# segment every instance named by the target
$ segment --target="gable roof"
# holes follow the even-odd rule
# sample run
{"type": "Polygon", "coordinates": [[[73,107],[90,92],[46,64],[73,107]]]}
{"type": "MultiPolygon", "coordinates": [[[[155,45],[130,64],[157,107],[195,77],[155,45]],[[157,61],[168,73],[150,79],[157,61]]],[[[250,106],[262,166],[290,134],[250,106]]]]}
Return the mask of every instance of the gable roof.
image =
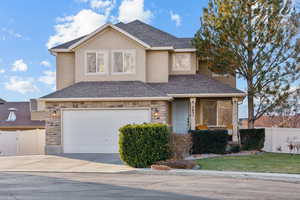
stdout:
{"type": "Polygon", "coordinates": [[[142,22],[138,20],[134,21],[126,24],[121,22],[114,25],[109,23],[102,26],[93,32],[89,34],[75,39],[51,48],[50,51],[56,52],[57,51],[70,51],[74,48],[108,27],[110,27],[122,33],[136,41],[148,49],[160,47],[161,48],[163,47],[171,50],[174,49],[190,49],[194,50],[192,43],[192,38],[178,38],[172,35],[154,27],[142,22]]]}
{"type": "Polygon", "coordinates": [[[6,102],[2,104],[0,104],[0,128],[24,128],[28,127],[33,128],[43,128],[45,127],[45,123],[46,122],[42,121],[31,120],[30,106],[30,102],[6,102]],[[16,120],[14,121],[6,121],[10,112],[11,111],[7,110],[11,108],[15,108],[16,110],[14,112],[16,116],[16,120]]]}

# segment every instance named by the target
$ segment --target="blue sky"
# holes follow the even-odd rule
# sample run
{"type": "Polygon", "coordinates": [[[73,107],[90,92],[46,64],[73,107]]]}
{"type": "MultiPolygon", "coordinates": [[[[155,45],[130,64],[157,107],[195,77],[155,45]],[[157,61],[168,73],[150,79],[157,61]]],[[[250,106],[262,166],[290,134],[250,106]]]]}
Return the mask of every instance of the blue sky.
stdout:
{"type": "MultiPolygon", "coordinates": [[[[37,98],[53,91],[55,87],[55,57],[48,52],[48,47],[92,31],[99,26],[108,21],[114,22],[123,21],[129,21],[134,18],[138,18],[154,26],[171,33],[179,37],[192,37],[200,25],[199,19],[203,8],[207,5],[207,0],[188,0],[187,4],[180,0],[114,0],[37,0],[29,0],[23,1],[17,0],[3,1],[0,7],[0,97],[8,101],[23,101],[32,98],[37,98]]],[[[245,90],[245,86],[242,81],[238,81],[238,87],[245,90]]],[[[240,111],[241,117],[245,116],[245,105],[240,111]]]]}

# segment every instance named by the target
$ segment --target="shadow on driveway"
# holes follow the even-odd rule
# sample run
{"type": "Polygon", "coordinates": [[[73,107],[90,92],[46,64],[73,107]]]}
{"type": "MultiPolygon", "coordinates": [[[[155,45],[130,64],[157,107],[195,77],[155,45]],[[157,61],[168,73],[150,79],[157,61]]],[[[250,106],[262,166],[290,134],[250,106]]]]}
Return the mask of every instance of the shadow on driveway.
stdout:
{"type": "MultiPolygon", "coordinates": [[[[170,192],[159,191],[155,190],[138,188],[134,187],[122,186],[118,182],[110,183],[97,183],[84,180],[71,180],[69,177],[63,178],[54,177],[46,174],[35,174],[13,173],[0,173],[0,199],[36,200],[34,199],[43,200],[63,200],[67,199],[74,200],[90,200],[88,199],[115,200],[125,199],[132,200],[171,200],[199,200],[203,199],[207,200],[210,198],[205,198],[198,196],[193,196],[170,192]]],[[[62,173],[59,177],[63,177],[62,173]]]]}
{"type": "Polygon", "coordinates": [[[124,165],[124,164],[120,159],[120,158],[119,154],[112,154],[106,153],[108,154],[102,153],[84,153],[80,154],[80,153],[78,154],[58,154],[55,156],[63,157],[67,158],[80,160],[92,162],[98,163],[109,164],[120,165],[124,165]]]}

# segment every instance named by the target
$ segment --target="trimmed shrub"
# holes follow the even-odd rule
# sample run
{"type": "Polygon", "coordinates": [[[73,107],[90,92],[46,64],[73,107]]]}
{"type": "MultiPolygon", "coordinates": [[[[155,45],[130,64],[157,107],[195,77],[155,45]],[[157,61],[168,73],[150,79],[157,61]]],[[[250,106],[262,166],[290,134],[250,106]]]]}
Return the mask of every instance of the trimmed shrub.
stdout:
{"type": "Polygon", "coordinates": [[[242,150],[241,149],[240,145],[236,144],[233,144],[229,146],[229,152],[227,153],[238,153],[242,150]]]}
{"type": "Polygon", "coordinates": [[[265,129],[241,129],[239,130],[241,139],[242,150],[260,150],[264,147],[265,135],[265,129]]]}
{"type": "Polygon", "coordinates": [[[171,157],[172,159],[181,160],[185,158],[190,155],[192,146],[192,141],[191,134],[178,134],[172,133],[170,136],[170,145],[171,157]]]}
{"type": "Polygon", "coordinates": [[[119,137],[119,148],[120,156],[123,161],[130,166],[137,168],[145,168],[159,161],[168,159],[170,155],[169,144],[169,139],[170,135],[167,125],[159,124],[142,124],[140,125],[127,125],[119,129],[120,132],[119,137]]]}
{"type": "Polygon", "coordinates": [[[192,152],[194,154],[212,153],[219,154],[223,154],[226,152],[226,148],[228,141],[228,134],[227,130],[196,130],[194,131],[190,131],[192,135],[192,139],[193,143],[192,152]]]}

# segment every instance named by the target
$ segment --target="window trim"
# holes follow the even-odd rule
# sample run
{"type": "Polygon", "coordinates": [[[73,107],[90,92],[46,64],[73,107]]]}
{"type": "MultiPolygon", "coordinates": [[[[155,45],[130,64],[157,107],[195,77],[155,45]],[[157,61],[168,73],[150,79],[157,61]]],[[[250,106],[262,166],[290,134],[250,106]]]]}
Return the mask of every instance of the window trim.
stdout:
{"type": "Polygon", "coordinates": [[[192,57],[191,53],[174,53],[173,56],[173,58],[172,71],[176,71],[181,72],[191,71],[192,67],[191,64],[192,66],[192,57]],[[176,59],[176,55],[177,55],[179,54],[183,54],[188,55],[189,60],[190,64],[188,69],[176,69],[175,67],[176,59]]]}
{"type": "Polygon", "coordinates": [[[217,74],[219,73],[212,72],[212,77],[229,77],[229,73],[221,74],[217,74]]]}
{"type": "Polygon", "coordinates": [[[129,75],[136,74],[136,50],[134,49],[113,49],[115,50],[111,50],[111,74],[114,75],[129,75]],[[133,54],[134,62],[133,60],[134,69],[133,67],[133,72],[119,72],[114,72],[114,64],[115,66],[114,57],[114,53],[116,52],[121,52],[123,56],[123,71],[124,71],[124,53],[128,53],[128,52],[133,54]]]}
{"type": "Polygon", "coordinates": [[[93,75],[91,76],[96,75],[104,75],[108,74],[109,64],[108,59],[109,61],[108,56],[108,51],[106,50],[87,50],[89,51],[85,51],[85,75],[89,75],[87,76],[93,75]],[[103,53],[104,55],[104,72],[88,72],[87,54],[89,53],[96,53],[96,68],[97,70],[98,55],[99,53],[103,53]]]}
{"type": "MultiPolygon", "coordinates": [[[[217,113],[216,111],[216,125],[206,125],[209,127],[227,127],[227,125],[222,125],[220,124],[219,115],[220,115],[219,111],[221,104],[222,100],[223,102],[224,100],[215,99],[217,100],[209,99],[201,99],[200,102],[200,123],[203,124],[204,124],[204,115],[203,108],[204,104],[202,103],[203,101],[207,102],[211,101],[215,101],[217,102],[216,109],[217,113]]],[[[230,102],[230,100],[225,100],[228,101],[230,102]]]]}

